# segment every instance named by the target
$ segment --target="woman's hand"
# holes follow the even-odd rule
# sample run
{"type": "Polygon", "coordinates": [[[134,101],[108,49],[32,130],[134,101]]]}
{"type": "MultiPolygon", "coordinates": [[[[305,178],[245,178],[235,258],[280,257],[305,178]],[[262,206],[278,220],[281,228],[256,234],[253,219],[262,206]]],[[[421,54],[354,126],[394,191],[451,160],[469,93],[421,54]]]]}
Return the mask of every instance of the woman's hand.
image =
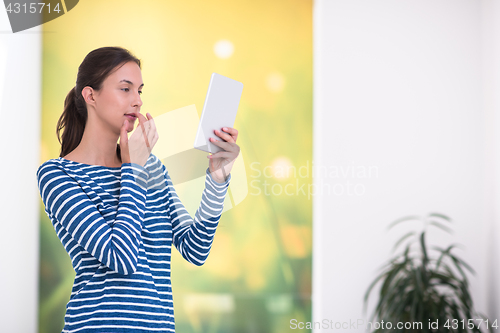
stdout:
{"type": "Polygon", "coordinates": [[[236,143],[238,132],[236,129],[224,126],[223,131],[215,130],[214,133],[225,141],[221,141],[211,138],[210,137],[210,142],[225,150],[206,156],[210,159],[209,164],[209,169],[214,180],[220,183],[224,183],[226,180],[240,151],[240,147],[236,143]]]}
{"type": "Polygon", "coordinates": [[[128,120],[125,120],[120,133],[120,146],[122,163],[135,163],[144,167],[158,138],[159,138],[153,118],[148,112],[147,114],[148,120],[142,114],[137,113],[139,124],[129,139],[127,134],[128,124],[128,120]]]}

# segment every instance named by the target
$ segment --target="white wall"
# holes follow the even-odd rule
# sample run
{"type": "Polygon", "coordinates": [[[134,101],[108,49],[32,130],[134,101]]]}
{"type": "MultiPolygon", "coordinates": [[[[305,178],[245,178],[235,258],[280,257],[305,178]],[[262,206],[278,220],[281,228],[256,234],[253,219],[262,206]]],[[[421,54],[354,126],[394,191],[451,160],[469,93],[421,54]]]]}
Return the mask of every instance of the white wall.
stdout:
{"type": "MultiPolygon", "coordinates": [[[[326,319],[341,322],[367,318],[362,312],[364,293],[382,265],[389,259],[392,246],[407,230],[418,228],[418,223],[389,230],[385,229],[391,221],[406,215],[425,215],[430,212],[441,212],[454,219],[454,235],[450,236],[437,229],[430,229],[428,241],[434,245],[463,244],[466,249],[454,252],[473,266],[478,274],[470,276],[471,288],[476,309],[494,318],[499,318],[497,279],[492,268],[498,262],[491,245],[500,239],[493,226],[500,215],[500,208],[494,195],[500,189],[499,172],[492,161],[500,156],[500,141],[494,134],[499,130],[498,111],[500,94],[498,56],[487,52],[500,47],[498,36],[500,13],[493,1],[453,0],[376,0],[317,0],[314,5],[314,161],[317,166],[379,170],[364,178],[356,176],[315,178],[315,185],[358,185],[358,195],[331,193],[314,196],[313,321],[326,319]]],[[[373,293],[368,311],[371,315],[377,296],[373,293]]],[[[365,332],[361,327],[348,332],[365,332]]]]}
{"type": "Polygon", "coordinates": [[[39,165],[41,94],[41,38],[40,27],[30,29],[24,32],[12,34],[7,15],[4,10],[0,10],[0,116],[2,120],[2,127],[0,131],[0,173],[2,177],[0,188],[0,331],[12,333],[28,333],[37,331],[39,240],[39,196],[36,180],[36,171],[39,165]]]}

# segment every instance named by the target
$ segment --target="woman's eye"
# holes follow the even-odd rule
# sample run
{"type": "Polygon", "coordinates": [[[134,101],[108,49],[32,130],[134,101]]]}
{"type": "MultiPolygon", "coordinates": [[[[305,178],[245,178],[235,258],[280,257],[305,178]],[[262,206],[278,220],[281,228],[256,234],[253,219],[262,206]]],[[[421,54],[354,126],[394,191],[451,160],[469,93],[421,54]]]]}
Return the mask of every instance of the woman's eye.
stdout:
{"type": "Polygon", "coordinates": [[[139,90],[139,94],[142,94],[144,92],[140,91],[139,90]]]}
{"type": "Polygon", "coordinates": [[[124,88],[121,90],[127,91],[130,89],[128,88],[124,88]]]}

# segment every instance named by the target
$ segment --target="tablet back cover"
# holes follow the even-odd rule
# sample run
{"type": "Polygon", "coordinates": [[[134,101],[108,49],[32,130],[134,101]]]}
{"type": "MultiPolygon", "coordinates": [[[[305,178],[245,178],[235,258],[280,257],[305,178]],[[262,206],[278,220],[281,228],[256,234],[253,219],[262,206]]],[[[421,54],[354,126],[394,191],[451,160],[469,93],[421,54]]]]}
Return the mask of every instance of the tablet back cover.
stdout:
{"type": "Polygon", "coordinates": [[[214,133],[215,129],[219,130],[223,127],[233,127],[235,120],[239,103],[244,85],[240,82],[216,73],[212,73],[210,82],[202,112],[195,141],[194,148],[196,148],[211,153],[215,153],[224,149],[222,149],[207,140],[211,137],[220,141],[223,140],[214,133]]]}

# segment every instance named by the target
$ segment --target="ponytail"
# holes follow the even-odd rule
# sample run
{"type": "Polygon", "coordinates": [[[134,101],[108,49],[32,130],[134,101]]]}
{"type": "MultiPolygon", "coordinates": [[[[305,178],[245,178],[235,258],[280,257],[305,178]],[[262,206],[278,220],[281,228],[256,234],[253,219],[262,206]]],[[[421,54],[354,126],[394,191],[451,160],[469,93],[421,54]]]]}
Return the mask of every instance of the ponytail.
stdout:
{"type": "Polygon", "coordinates": [[[72,151],[78,146],[82,139],[87,119],[87,108],[82,96],[78,96],[76,93],[76,85],[67,95],[64,104],[64,110],[57,123],[56,130],[58,140],[61,145],[60,157],[64,157],[72,151]],[[60,131],[64,128],[61,139],[60,131]]]}

